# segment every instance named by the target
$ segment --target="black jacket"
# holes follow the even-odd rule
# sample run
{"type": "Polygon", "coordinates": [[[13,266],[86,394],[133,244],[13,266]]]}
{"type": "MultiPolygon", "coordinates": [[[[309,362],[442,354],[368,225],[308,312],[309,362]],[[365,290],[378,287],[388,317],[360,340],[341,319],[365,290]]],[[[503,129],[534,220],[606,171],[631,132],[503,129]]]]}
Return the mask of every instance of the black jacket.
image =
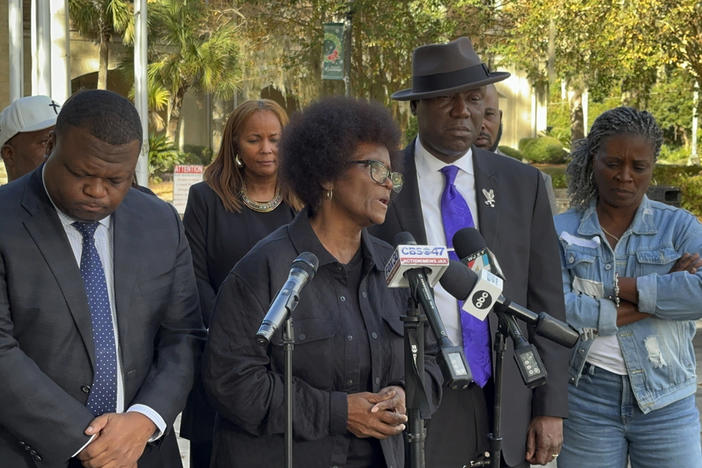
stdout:
{"type": "MultiPolygon", "coordinates": [[[[344,313],[347,291],[337,273],[344,268],[324,249],[311,228],[306,210],[298,215],[292,223],[277,230],[255,246],[235,267],[220,288],[211,325],[204,370],[204,381],[218,411],[213,458],[213,467],[281,466],[284,456],[285,409],[284,404],[284,354],[279,330],[267,348],[256,344],[255,335],[271,301],[287,278],[292,260],[304,251],[313,252],[320,260],[316,276],[305,286],[294,314],[295,347],[293,364],[294,386],[294,466],[308,468],[344,465],[351,435],[347,430],[347,383],[358,367],[352,336],[339,326],[338,314],[344,313]]],[[[384,266],[392,251],[389,245],[363,231],[362,250],[364,267],[356,294],[370,349],[370,377],[367,390],[374,392],[404,380],[403,325],[400,319],[406,305],[407,289],[387,289],[384,278],[384,266]]],[[[434,407],[440,398],[441,376],[434,358],[436,350],[434,342],[428,338],[425,381],[434,407]]],[[[380,442],[388,467],[400,468],[404,466],[402,437],[398,435],[380,442]]]]}

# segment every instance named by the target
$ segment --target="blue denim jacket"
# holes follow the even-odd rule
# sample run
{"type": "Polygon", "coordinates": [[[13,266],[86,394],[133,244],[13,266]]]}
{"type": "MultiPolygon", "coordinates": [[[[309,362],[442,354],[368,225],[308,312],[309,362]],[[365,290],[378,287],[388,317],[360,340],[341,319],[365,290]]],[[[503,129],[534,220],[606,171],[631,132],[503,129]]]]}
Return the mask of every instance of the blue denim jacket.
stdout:
{"type": "Polygon", "coordinates": [[[595,335],[606,336],[616,334],[636,399],[642,412],[648,413],[694,393],[696,389],[695,358],[692,342],[695,331],[695,320],[702,317],[702,271],[692,274],[685,272],[668,273],[683,252],[702,254],[702,225],[688,212],[644,197],[633,220],[613,251],[601,230],[594,202],[584,211],[570,210],[555,217],[555,226],[559,239],[567,321],[580,332],[581,336],[571,356],[569,381],[577,386],[595,335]],[[651,318],[644,319],[622,327],[616,325],[616,309],[612,299],[615,269],[621,277],[636,277],[640,312],[651,314],[651,318]]]}

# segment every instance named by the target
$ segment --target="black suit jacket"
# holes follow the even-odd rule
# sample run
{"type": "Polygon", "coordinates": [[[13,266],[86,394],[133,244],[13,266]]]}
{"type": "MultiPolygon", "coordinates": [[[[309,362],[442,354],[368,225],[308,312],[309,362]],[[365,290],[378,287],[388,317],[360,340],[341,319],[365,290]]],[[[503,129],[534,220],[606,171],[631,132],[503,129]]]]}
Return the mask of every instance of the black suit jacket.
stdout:
{"type": "MultiPolygon", "coordinates": [[[[69,459],[89,438],[82,433],[94,417],[85,406],[93,375],[95,352],[92,340],[90,314],[80,271],[58,216],[43,187],[40,168],[0,189],[0,359],[0,461],[7,467],[66,467],[69,459]]],[[[204,337],[189,247],[174,208],[151,196],[131,188],[122,203],[113,214],[114,293],[124,385],[125,408],[138,403],[149,406],[162,416],[169,428],[182,408],[191,385],[197,343],[204,337]]],[[[149,444],[139,463],[140,467],[166,467],[181,466],[173,431],[169,430],[156,444],[149,444]]]]}
{"type": "MultiPolygon", "coordinates": [[[[218,289],[232,268],[257,242],[282,225],[289,223],[295,216],[294,210],[283,202],[273,211],[266,213],[259,213],[251,210],[244,206],[241,212],[235,213],[226,210],[219,197],[206,182],[199,182],[190,188],[188,200],[183,219],[185,233],[191,248],[200,301],[201,311],[205,325],[209,327],[218,289]]],[[[181,420],[180,435],[194,442],[212,441],[215,413],[205,394],[198,365],[195,377],[195,382],[181,420]]]]}
{"type": "MultiPolygon", "coordinates": [[[[473,147],[473,156],[479,228],[488,246],[499,260],[506,277],[503,294],[517,303],[537,312],[544,311],[564,321],[565,316],[557,240],[544,182],[538,170],[512,159],[473,147]],[[487,203],[488,197],[484,191],[494,193],[494,207],[487,203]]],[[[503,441],[503,454],[508,464],[513,465],[523,462],[527,429],[532,416],[567,416],[567,370],[569,350],[536,335],[524,325],[531,341],[536,344],[548,372],[548,383],[532,391],[525,387],[514,362],[511,340],[504,360],[503,441]]],[[[405,184],[402,191],[391,203],[384,224],[371,228],[371,233],[391,243],[396,232],[405,231],[412,233],[418,244],[427,244],[417,180],[413,140],[404,151],[404,166],[405,184]]],[[[496,329],[496,318],[490,314],[490,327],[492,334],[496,329]]]]}

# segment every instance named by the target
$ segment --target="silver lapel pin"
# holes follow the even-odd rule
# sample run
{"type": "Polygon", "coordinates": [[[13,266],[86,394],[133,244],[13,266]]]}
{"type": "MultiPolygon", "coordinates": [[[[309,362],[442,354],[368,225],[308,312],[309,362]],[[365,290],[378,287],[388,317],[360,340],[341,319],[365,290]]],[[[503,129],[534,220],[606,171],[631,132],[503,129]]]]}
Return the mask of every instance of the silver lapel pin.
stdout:
{"type": "Polygon", "coordinates": [[[485,198],[485,204],[490,207],[495,207],[495,195],[493,189],[486,190],[483,187],[482,192],[485,198]]]}

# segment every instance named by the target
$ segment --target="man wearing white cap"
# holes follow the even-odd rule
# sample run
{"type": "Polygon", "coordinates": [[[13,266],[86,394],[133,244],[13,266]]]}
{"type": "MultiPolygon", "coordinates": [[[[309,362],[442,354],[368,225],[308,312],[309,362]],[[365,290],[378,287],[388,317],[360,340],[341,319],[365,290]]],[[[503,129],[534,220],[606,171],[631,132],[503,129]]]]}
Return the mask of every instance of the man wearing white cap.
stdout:
{"type": "Polygon", "coordinates": [[[48,96],[38,95],[17,99],[0,113],[0,152],[6,168],[9,183],[38,167],[44,160],[49,151],[48,145],[49,137],[55,126],[57,116],[61,107],[48,96]]]}

